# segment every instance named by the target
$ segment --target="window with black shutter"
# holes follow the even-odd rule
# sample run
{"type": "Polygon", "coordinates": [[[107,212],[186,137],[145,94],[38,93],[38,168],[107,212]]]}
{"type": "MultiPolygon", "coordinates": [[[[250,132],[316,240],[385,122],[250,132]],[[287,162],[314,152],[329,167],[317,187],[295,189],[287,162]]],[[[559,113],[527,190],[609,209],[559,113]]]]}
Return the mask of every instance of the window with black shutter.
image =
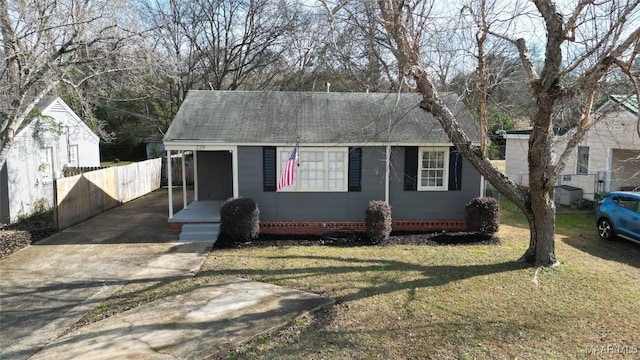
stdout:
{"type": "Polygon", "coordinates": [[[404,177],[404,190],[409,191],[417,191],[418,163],[418,147],[406,147],[405,150],[404,177]]]}
{"type": "Polygon", "coordinates": [[[404,163],[405,167],[404,174],[404,191],[457,191],[462,189],[462,170],[463,158],[455,147],[446,148],[440,147],[406,147],[404,163]]]}
{"type": "MultiPolygon", "coordinates": [[[[305,147],[299,149],[299,158],[296,166],[294,183],[280,190],[284,192],[321,192],[344,191],[361,191],[362,148],[333,147],[331,148],[305,147]]],[[[263,147],[263,191],[268,192],[273,192],[277,190],[277,186],[282,170],[290,155],[291,147],[263,147]]]]}
{"type": "Polygon", "coordinates": [[[349,148],[349,153],[348,176],[348,191],[352,192],[356,192],[361,191],[361,178],[362,148],[349,148]]]}
{"type": "Polygon", "coordinates": [[[277,185],[276,162],[276,147],[263,147],[263,191],[268,192],[275,192],[277,185]]]}
{"type": "Polygon", "coordinates": [[[449,157],[449,176],[448,191],[458,191],[462,189],[462,168],[463,158],[461,154],[457,150],[455,147],[451,147],[449,157]]]}

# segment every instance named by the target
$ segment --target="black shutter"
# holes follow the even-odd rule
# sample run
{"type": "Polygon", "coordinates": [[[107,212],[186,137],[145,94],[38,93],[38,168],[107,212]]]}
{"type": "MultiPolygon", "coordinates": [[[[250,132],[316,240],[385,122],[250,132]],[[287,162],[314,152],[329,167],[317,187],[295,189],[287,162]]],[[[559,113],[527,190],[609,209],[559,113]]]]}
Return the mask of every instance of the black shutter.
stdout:
{"type": "Polygon", "coordinates": [[[361,191],[361,176],[362,148],[349,148],[348,178],[348,191],[352,192],[356,192],[361,191]]]}
{"type": "Polygon", "coordinates": [[[418,147],[405,147],[404,180],[404,190],[409,191],[417,191],[418,154],[418,147]]]}
{"type": "Polygon", "coordinates": [[[277,156],[276,147],[263,147],[263,191],[268,192],[275,192],[277,184],[276,166],[276,162],[277,156]]]}
{"type": "Polygon", "coordinates": [[[462,190],[462,168],[463,158],[461,154],[457,150],[455,147],[451,147],[449,157],[449,179],[448,190],[462,190]]]}

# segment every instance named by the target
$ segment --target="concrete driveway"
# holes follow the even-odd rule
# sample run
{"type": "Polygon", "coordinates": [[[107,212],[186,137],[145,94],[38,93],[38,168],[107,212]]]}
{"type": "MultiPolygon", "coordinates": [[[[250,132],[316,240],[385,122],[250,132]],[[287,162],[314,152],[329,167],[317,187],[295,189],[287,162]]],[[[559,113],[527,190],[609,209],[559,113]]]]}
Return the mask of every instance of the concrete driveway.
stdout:
{"type": "MultiPolygon", "coordinates": [[[[81,328],[64,336],[59,336],[71,325],[128,282],[139,280],[156,280],[194,276],[211,249],[212,243],[181,243],[176,241],[177,236],[168,236],[167,191],[163,189],[106,212],[54,235],[47,239],[23,249],[0,261],[0,359],[195,359],[209,358],[225,352],[239,342],[244,342],[260,334],[285,325],[301,315],[333,303],[332,299],[300,291],[235,277],[228,277],[220,281],[173,296],[155,301],[81,328]]],[[[175,204],[181,203],[181,193],[177,190],[175,204]]]]}
{"type": "Polygon", "coordinates": [[[140,279],[162,279],[195,275],[210,250],[212,243],[178,243],[175,236],[168,235],[167,190],[162,189],[116,208],[112,209],[21,250],[0,261],[0,359],[25,359],[36,353],[50,341],[126,283],[140,279]]]}

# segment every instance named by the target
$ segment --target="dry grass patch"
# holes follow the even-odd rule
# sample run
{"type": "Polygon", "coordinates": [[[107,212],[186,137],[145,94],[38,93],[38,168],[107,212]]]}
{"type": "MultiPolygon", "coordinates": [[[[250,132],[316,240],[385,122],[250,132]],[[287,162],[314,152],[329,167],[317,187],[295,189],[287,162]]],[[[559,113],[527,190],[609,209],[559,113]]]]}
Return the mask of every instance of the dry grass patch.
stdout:
{"type": "Polygon", "coordinates": [[[225,354],[220,359],[570,359],[598,358],[624,351],[630,359],[640,354],[640,245],[622,241],[608,243],[598,240],[589,214],[559,215],[556,253],[562,264],[559,268],[540,272],[538,286],[531,281],[535,270],[515,261],[528,246],[528,230],[521,214],[508,210],[503,212],[499,245],[429,246],[419,245],[402,245],[347,247],[286,245],[285,241],[275,246],[228,249],[213,249],[196,278],[153,283],[130,284],[89,315],[97,318],[216,281],[227,275],[235,275],[328,296],[337,300],[335,305],[303,317],[284,329],[261,336],[225,354]]]}
{"type": "Polygon", "coordinates": [[[204,266],[200,275],[236,275],[333,297],[338,304],[313,315],[305,317],[288,328],[239,347],[221,359],[326,359],[330,358],[435,359],[559,359],[588,357],[588,352],[614,348],[640,352],[640,329],[636,318],[640,308],[640,251],[636,245],[624,243],[603,244],[595,237],[571,233],[557,236],[557,255],[563,263],[561,268],[540,272],[538,286],[531,281],[534,270],[513,261],[525,251],[529,233],[518,226],[503,225],[499,235],[503,244],[447,247],[407,246],[341,248],[329,247],[281,247],[214,250],[204,266]]]}

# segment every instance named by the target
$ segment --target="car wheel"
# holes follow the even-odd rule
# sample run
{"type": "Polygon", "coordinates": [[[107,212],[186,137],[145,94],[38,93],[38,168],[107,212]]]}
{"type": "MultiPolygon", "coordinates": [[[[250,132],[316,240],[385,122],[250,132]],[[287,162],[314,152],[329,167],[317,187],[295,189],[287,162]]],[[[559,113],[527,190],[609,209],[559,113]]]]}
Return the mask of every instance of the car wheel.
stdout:
{"type": "Polygon", "coordinates": [[[598,221],[598,233],[600,237],[604,240],[613,240],[615,237],[615,232],[613,226],[609,220],[605,218],[603,218],[598,221]]]}

